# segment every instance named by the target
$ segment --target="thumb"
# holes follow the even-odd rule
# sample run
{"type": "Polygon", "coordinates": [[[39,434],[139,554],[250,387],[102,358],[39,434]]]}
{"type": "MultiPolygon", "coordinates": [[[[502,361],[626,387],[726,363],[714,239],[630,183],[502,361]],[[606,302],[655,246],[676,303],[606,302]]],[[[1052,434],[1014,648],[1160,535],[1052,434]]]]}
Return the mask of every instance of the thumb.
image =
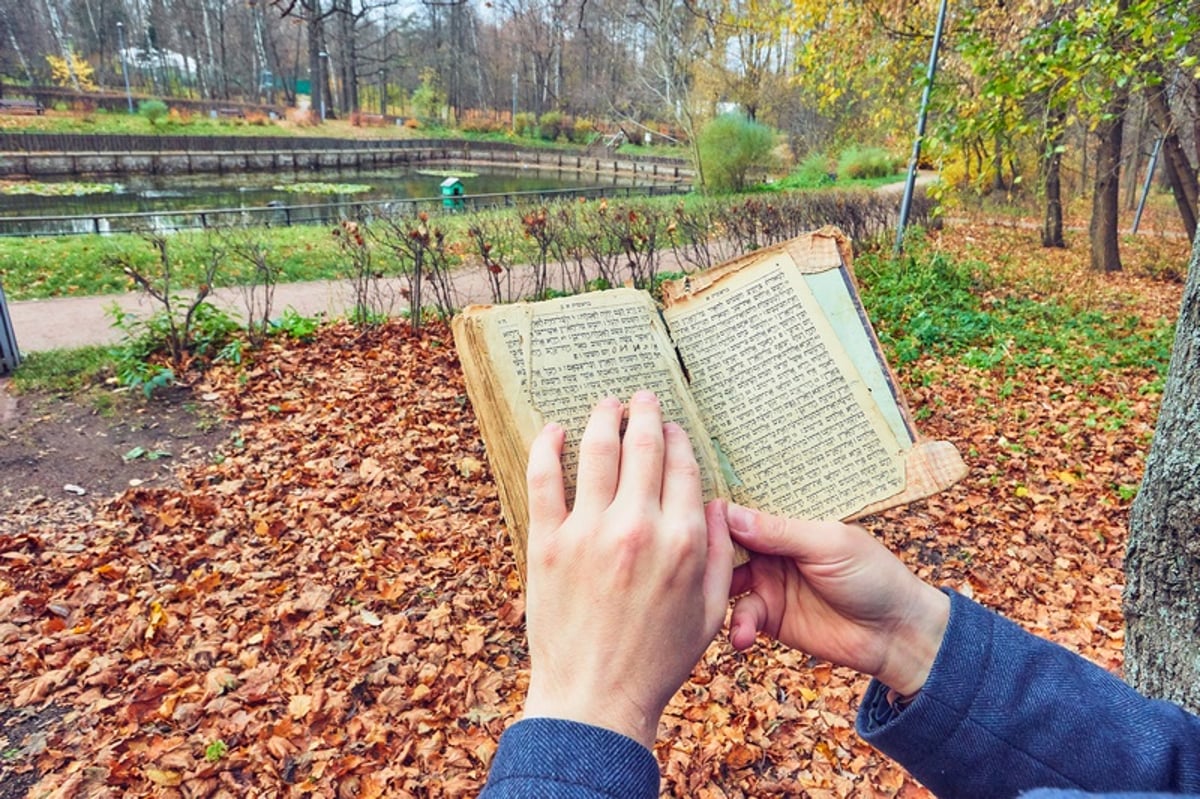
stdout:
{"type": "Polygon", "coordinates": [[[730,536],[735,542],[754,553],[787,557],[802,563],[823,561],[836,554],[845,539],[841,524],[836,522],[789,519],[729,503],[726,513],[726,521],[730,536]]]}
{"type": "Polygon", "coordinates": [[[739,651],[744,651],[754,643],[757,633],[766,631],[770,616],[767,604],[763,597],[755,593],[748,593],[738,598],[732,610],[729,628],[729,639],[734,648],[739,651]]]}
{"type": "Polygon", "coordinates": [[[752,551],[761,554],[795,557],[801,554],[796,551],[800,537],[789,529],[794,525],[799,526],[803,523],[796,522],[729,502],[726,509],[726,522],[730,536],[735,542],[752,551]]]}

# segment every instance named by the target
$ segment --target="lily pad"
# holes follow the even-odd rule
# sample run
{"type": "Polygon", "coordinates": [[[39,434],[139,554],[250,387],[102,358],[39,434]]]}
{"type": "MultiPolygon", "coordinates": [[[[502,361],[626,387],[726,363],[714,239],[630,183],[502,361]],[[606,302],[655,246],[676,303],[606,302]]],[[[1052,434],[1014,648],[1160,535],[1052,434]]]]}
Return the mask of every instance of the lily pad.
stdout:
{"type": "Polygon", "coordinates": [[[0,194],[12,196],[25,195],[44,196],[48,197],[79,196],[117,192],[123,188],[121,184],[107,183],[93,183],[72,181],[57,183],[48,183],[36,181],[26,182],[0,182],[0,194]]]}
{"type": "Polygon", "coordinates": [[[319,194],[356,194],[369,191],[374,187],[364,184],[335,183],[319,182],[302,182],[293,184],[281,184],[273,186],[273,190],[294,193],[319,194]]]}
{"type": "Polygon", "coordinates": [[[479,173],[461,170],[439,170],[421,169],[416,170],[417,174],[425,176],[447,178],[469,179],[478,177],[479,173]]]}

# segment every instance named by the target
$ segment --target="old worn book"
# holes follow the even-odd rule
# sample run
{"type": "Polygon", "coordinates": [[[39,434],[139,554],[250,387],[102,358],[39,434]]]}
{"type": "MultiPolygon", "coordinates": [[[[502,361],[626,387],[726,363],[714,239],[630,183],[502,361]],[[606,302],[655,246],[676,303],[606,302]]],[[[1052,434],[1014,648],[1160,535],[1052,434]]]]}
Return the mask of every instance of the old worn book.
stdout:
{"type": "Polygon", "coordinates": [[[965,465],[952,443],[922,439],[862,307],[854,284],[848,243],[838,230],[827,228],[664,285],[661,307],[644,291],[622,288],[533,303],[469,307],[453,321],[454,337],[522,575],[529,513],[524,478],[529,445],[547,421],[556,421],[567,430],[563,469],[569,482],[576,472],[579,439],[593,404],[609,394],[627,399],[637,389],[652,389],[660,397],[665,417],[678,422],[690,435],[701,468],[706,498],[727,497],[741,504],[795,518],[850,519],[924,497],[950,486],[965,474],[965,465]]]}

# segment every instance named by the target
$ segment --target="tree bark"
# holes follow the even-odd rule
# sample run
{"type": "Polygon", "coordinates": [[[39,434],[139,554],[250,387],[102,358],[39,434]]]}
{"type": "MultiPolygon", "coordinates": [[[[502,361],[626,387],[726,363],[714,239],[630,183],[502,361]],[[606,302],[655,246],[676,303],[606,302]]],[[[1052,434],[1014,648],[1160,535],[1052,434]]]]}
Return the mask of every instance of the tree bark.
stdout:
{"type": "Polygon", "coordinates": [[[1096,166],[1096,176],[1089,232],[1091,244],[1091,265],[1094,270],[1106,272],[1122,271],[1118,239],[1119,207],[1119,181],[1125,113],[1128,102],[1128,89],[1118,87],[1105,110],[1104,118],[1095,129],[1100,141],[1097,153],[1096,166]]]}
{"type": "Polygon", "coordinates": [[[1132,508],[1125,568],[1127,583],[1124,599],[1126,626],[1125,671],[1131,684],[1146,695],[1172,700],[1195,712],[1200,712],[1200,464],[1200,238],[1193,241],[1186,286],[1161,407],[1142,486],[1132,508]]]}
{"type": "Polygon", "coordinates": [[[1162,149],[1164,167],[1172,193],[1189,238],[1195,239],[1197,227],[1197,175],[1189,160],[1178,135],[1178,130],[1166,92],[1166,82],[1160,65],[1156,65],[1152,68],[1159,76],[1159,82],[1148,87],[1147,98],[1151,114],[1163,138],[1162,149]]]}
{"type": "Polygon", "coordinates": [[[1063,129],[1065,122],[1065,114],[1060,111],[1051,115],[1051,133],[1046,142],[1046,156],[1044,162],[1045,213],[1042,230],[1042,243],[1043,247],[1064,248],[1063,212],[1061,176],[1063,129]]]}

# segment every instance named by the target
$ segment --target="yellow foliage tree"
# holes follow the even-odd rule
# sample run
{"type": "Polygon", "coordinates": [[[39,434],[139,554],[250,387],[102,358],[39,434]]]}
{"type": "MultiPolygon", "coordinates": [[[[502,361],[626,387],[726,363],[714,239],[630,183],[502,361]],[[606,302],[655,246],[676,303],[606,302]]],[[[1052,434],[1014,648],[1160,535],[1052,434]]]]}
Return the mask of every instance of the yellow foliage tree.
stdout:
{"type": "Polygon", "coordinates": [[[46,59],[51,69],[51,78],[56,85],[63,87],[77,87],[83,91],[96,91],[98,87],[94,81],[94,68],[86,61],[73,51],[69,53],[69,59],[53,55],[47,55],[46,59]]]}

